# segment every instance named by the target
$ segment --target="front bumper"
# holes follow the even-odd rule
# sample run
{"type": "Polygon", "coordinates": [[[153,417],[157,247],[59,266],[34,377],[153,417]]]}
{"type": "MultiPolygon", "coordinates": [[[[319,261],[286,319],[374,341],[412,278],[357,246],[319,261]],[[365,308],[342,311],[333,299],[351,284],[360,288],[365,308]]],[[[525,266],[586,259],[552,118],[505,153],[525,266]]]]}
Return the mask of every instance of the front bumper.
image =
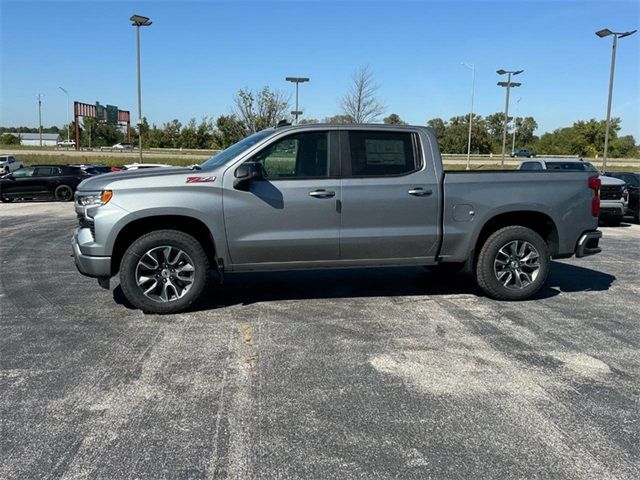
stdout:
{"type": "Polygon", "coordinates": [[[576,246],[575,254],[578,258],[596,254],[601,252],[602,249],[598,246],[599,240],[602,236],[602,232],[597,230],[583,233],[579,239],[576,246]]]}
{"type": "Polygon", "coordinates": [[[600,217],[609,217],[607,218],[616,217],[622,217],[624,216],[627,205],[625,202],[619,201],[620,202],[601,201],[600,208],[600,217]]]}
{"type": "Polygon", "coordinates": [[[111,256],[91,256],[82,254],[79,245],[76,232],[72,239],[72,251],[76,266],[80,273],[86,276],[97,278],[107,278],[111,277],[111,256]]]}

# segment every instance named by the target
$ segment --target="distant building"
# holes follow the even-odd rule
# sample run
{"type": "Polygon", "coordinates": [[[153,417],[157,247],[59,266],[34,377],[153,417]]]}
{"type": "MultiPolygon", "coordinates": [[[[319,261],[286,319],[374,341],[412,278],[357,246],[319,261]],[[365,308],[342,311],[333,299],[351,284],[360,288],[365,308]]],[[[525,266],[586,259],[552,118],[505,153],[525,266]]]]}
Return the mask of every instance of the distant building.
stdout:
{"type": "MultiPolygon", "coordinates": [[[[20,144],[26,146],[40,146],[40,133],[24,133],[10,132],[10,134],[20,138],[20,144]]],[[[42,146],[57,146],[57,142],[61,140],[61,136],[56,133],[42,133],[42,146]]]]}

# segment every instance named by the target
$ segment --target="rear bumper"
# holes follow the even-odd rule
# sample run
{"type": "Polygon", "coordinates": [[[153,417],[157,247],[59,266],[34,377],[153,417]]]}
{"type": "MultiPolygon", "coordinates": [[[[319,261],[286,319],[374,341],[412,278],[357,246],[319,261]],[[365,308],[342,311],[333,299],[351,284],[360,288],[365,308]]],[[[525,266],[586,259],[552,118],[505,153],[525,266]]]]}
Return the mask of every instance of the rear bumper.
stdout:
{"type": "Polygon", "coordinates": [[[578,258],[596,254],[601,252],[602,249],[598,246],[599,244],[599,240],[602,236],[602,232],[597,230],[583,233],[579,239],[576,246],[575,254],[578,258]]]}
{"type": "Polygon", "coordinates": [[[111,256],[91,256],[82,254],[77,239],[77,232],[72,239],[72,252],[75,262],[76,267],[80,273],[86,276],[97,278],[107,278],[111,277],[111,256]]]}

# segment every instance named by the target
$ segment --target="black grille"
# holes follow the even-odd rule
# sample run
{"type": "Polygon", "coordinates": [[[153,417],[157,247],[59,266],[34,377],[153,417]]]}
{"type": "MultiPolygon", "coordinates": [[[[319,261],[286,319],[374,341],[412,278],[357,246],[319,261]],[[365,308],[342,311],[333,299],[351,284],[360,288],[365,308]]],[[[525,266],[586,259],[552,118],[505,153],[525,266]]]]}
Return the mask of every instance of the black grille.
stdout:
{"type": "Polygon", "coordinates": [[[601,186],[600,191],[600,200],[616,200],[621,198],[623,195],[624,186],[618,185],[616,186],[601,186]]]}

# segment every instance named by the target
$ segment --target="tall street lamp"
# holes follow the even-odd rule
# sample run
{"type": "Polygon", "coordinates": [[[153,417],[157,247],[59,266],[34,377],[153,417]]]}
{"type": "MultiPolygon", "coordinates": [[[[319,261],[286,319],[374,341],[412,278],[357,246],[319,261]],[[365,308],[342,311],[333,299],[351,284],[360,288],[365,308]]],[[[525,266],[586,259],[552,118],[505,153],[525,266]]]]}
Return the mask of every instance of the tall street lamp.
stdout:
{"type": "Polygon", "coordinates": [[[66,95],[67,101],[66,115],[67,121],[67,145],[69,144],[70,138],[70,133],[69,112],[69,94],[67,90],[62,87],[58,88],[66,95]]]}
{"type": "Polygon", "coordinates": [[[461,63],[465,66],[471,69],[472,77],[471,103],[471,107],[469,115],[469,121],[468,142],[467,157],[466,170],[470,170],[470,159],[471,143],[472,127],[473,111],[474,101],[475,79],[475,64],[461,63]]]}
{"type": "Polygon", "coordinates": [[[608,29],[603,29],[596,32],[596,35],[601,38],[613,35],[612,47],[612,51],[608,97],[607,114],[606,121],[605,140],[603,156],[603,165],[602,169],[606,171],[606,166],[608,150],[609,135],[612,98],[614,75],[617,44],[617,40],[634,34],[637,30],[622,32],[613,32],[608,29]]]}
{"type": "Polygon", "coordinates": [[[308,82],[310,79],[306,77],[286,77],[285,80],[296,84],[296,92],[295,97],[296,95],[295,106],[295,111],[292,111],[291,114],[294,115],[295,120],[295,124],[298,124],[298,115],[302,115],[303,111],[299,111],[298,100],[299,96],[298,91],[300,83],[308,82]]]}
{"type": "Polygon", "coordinates": [[[140,163],[142,163],[143,154],[142,149],[142,123],[141,90],[141,81],[140,58],[140,27],[146,26],[150,26],[152,23],[148,17],[133,14],[130,18],[132,25],[136,27],[137,49],[137,85],[138,107],[138,125],[139,147],[139,153],[140,163]]]}
{"type": "Polygon", "coordinates": [[[512,136],[512,153],[515,152],[515,140],[517,129],[517,118],[518,118],[516,113],[520,102],[522,100],[522,96],[516,101],[516,105],[514,109],[514,128],[512,136]]]}
{"type": "Polygon", "coordinates": [[[497,85],[506,88],[506,93],[505,108],[503,128],[503,136],[502,149],[501,166],[504,167],[505,155],[506,144],[507,128],[508,119],[509,99],[510,87],[517,87],[521,86],[521,83],[513,82],[511,80],[512,76],[518,75],[525,70],[508,71],[501,69],[496,72],[500,75],[508,74],[508,78],[507,82],[498,82],[497,85]]]}

